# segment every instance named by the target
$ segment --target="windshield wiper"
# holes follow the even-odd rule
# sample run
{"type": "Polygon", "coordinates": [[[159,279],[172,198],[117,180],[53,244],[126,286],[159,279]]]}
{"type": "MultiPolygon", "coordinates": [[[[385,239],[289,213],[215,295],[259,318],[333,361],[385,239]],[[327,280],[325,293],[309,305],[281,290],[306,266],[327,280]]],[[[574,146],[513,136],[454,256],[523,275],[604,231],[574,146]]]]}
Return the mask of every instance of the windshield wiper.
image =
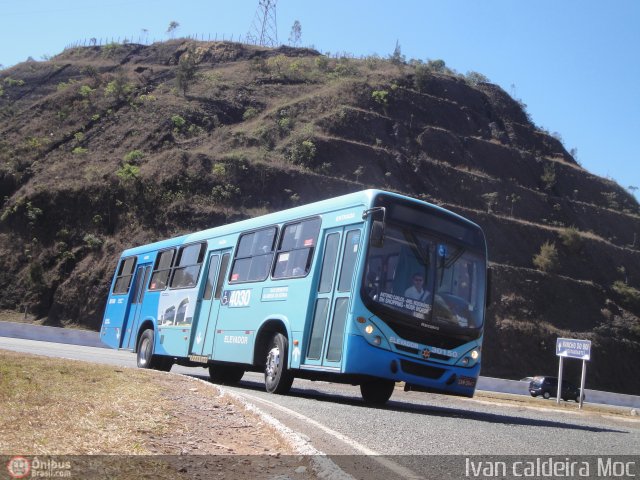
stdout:
{"type": "Polygon", "coordinates": [[[440,270],[440,285],[441,287],[444,279],[444,273],[446,269],[448,269],[459,260],[461,256],[465,253],[466,249],[461,247],[451,256],[447,260],[447,250],[445,247],[444,255],[440,256],[441,261],[440,270]]]}
{"type": "Polygon", "coordinates": [[[418,240],[412,230],[404,230],[403,228],[403,233],[415,257],[419,260],[421,264],[427,267],[429,266],[429,250],[427,246],[426,252],[421,251],[418,244],[418,240]]]}
{"type": "Polygon", "coordinates": [[[459,250],[451,257],[450,257],[448,261],[445,261],[445,267],[448,268],[456,262],[466,251],[467,250],[463,248],[459,248],[459,250]]]}

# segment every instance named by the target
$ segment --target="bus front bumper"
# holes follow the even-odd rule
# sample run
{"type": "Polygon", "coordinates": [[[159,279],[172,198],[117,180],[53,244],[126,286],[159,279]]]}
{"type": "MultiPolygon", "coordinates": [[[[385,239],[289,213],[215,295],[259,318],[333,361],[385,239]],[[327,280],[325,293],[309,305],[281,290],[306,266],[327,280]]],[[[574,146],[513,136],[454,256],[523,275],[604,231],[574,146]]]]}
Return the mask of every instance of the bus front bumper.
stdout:
{"type": "Polygon", "coordinates": [[[398,382],[406,382],[406,390],[416,390],[470,397],[474,394],[480,370],[480,363],[468,368],[421,360],[372,346],[362,337],[358,335],[349,335],[343,367],[346,374],[363,375],[391,380],[398,382]]]}

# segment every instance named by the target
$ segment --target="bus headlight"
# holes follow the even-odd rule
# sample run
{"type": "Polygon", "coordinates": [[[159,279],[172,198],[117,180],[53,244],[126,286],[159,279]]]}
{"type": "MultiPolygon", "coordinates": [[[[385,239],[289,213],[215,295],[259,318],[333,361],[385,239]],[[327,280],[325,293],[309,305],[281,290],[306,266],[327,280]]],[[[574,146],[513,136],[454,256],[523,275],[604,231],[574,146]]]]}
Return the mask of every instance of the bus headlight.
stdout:
{"type": "Polygon", "coordinates": [[[468,352],[459,360],[458,365],[465,367],[471,367],[475,365],[479,361],[480,355],[480,348],[475,348],[468,352]]]}
{"type": "Polygon", "coordinates": [[[380,329],[372,319],[366,319],[363,317],[356,317],[355,321],[359,334],[371,345],[378,347],[390,349],[389,345],[384,333],[380,329]]]}

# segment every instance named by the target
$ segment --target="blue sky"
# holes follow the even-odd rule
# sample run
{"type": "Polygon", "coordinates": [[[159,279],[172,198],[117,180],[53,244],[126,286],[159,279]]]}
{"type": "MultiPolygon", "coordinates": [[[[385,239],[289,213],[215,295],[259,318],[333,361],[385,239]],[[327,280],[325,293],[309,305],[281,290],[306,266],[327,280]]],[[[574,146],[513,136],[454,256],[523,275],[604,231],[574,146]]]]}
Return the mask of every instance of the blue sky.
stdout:
{"type": "MultiPolygon", "coordinates": [[[[370,0],[277,0],[278,40],[286,44],[295,19],[302,24],[302,45],[314,47],[323,53],[347,52],[356,56],[375,54],[386,56],[392,53],[397,40],[406,58],[444,60],[448,66],[462,73],[478,71],[525,103],[534,123],[560,135],[567,150],[576,148],[578,161],[591,173],[612,178],[623,187],[640,186],[640,159],[638,154],[640,138],[640,0],[597,1],[593,0],[400,0],[393,2],[370,0]]],[[[0,0],[0,62],[5,68],[32,57],[37,60],[61,52],[67,44],[91,38],[138,38],[146,35],[149,41],[168,39],[167,28],[171,20],[180,23],[175,36],[198,34],[217,39],[243,36],[250,31],[259,0],[114,0],[107,2],[32,0],[23,2],[0,0]]]]}

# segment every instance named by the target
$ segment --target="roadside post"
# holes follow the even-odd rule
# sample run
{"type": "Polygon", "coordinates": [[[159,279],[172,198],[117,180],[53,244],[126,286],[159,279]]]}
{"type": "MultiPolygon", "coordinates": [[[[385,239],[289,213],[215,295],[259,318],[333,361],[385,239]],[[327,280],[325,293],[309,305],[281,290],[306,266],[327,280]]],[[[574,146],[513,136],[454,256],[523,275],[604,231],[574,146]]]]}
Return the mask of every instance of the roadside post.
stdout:
{"type": "Polygon", "coordinates": [[[579,393],[579,409],[582,409],[583,403],[586,374],[586,362],[590,360],[591,341],[578,339],[557,338],[556,347],[556,354],[559,358],[558,388],[557,393],[556,400],[559,405],[562,394],[562,383],[563,361],[564,357],[582,359],[582,368],[581,381],[579,393]]]}

